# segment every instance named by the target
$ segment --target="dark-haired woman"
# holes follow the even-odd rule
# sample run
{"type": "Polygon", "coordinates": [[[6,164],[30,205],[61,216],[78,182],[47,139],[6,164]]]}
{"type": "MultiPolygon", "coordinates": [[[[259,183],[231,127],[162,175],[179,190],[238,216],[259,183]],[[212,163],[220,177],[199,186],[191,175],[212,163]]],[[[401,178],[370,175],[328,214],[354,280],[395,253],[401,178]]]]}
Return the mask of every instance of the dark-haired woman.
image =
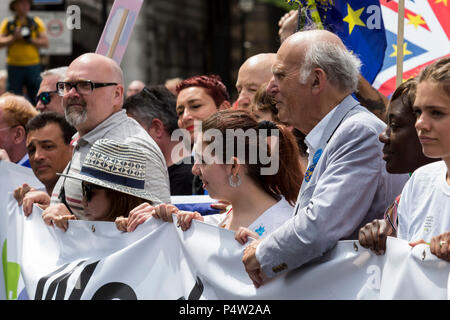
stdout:
{"type": "Polygon", "coordinates": [[[286,127],[269,122],[258,123],[256,119],[247,111],[237,110],[224,110],[216,113],[203,122],[202,134],[197,137],[194,150],[196,159],[193,169],[193,173],[200,177],[206,190],[212,198],[225,200],[232,204],[232,209],[223,214],[203,216],[196,212],[179,211],[173,205],[161,205],[147,211],[147,216],[133,217],[133,212],[130,213],[130,231],[134,230],[135,226],[152,216],[168,221],[172,221],[172,213],[176,213],[179,224],[183,230],[188,230],[193,219],[217,225],[236,232],[236,239],[241,243],[246,243],[248,235],[256,238],[265,236],[270,233],[292,216],[293,210],[303,178],[300,168],[298,147],[294,137],[286,127]],[[219,147],[211,151],[212,144],[206,136],[214,132],[223,138],[219,147]],[[265,160],[263,155],[270,155],[270,161],[265,160]],[[259,156],[254,157],[255,153],[259,156]]]}

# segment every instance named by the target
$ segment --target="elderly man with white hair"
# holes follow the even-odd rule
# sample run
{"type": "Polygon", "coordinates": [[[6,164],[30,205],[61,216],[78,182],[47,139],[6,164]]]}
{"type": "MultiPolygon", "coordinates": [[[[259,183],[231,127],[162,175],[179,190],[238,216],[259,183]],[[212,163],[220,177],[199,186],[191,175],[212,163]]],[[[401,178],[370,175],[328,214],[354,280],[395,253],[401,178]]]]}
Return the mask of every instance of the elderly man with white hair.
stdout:
{"type": "Polygon", "coordinates": [[[244,250],[243,263],[256,288],[271,278],[298,267],[322,255],[336,245],[337,241],[347,239],[357,239],[359,228],[373,219],[382,217],[384,211],[400,192],[408,176],[387,174],[382,158],[382,145],[377,138],[385,127],[384,123],[351,96],[358,84],[360,61],[346,49],[341,40],[335,34],[322,30],[297,32],[284,41],[279,49],[272,69],[273,75],[267,89],[275,98],[279,119],[292,125],[307,135],[305,140],[309,153],[308,168],[297,201],[292,218],[263,240],[255,240],[244,250]]]}

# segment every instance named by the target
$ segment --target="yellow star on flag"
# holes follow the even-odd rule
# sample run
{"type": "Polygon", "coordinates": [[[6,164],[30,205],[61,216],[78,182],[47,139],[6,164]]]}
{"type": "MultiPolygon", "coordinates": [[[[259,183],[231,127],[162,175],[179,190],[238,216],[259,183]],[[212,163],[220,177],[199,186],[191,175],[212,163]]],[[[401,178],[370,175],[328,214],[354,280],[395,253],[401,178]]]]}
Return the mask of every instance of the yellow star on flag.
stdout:
{"type": "MultiPolygon", "coordinates": [[[[404,56],[409,55],[413,54],[412,53],[411,51],[407,50],[407,43],[404,43],[403,46],[403,54],[404,56]]],[[[397,45],[393,44],[394,52],[388,57],[397,57],[398,51],[397,45]]]]}
{"type": "Polygon", "coordinates": [[[440,3],[444,3],[445,6],[447,6],[447,1],[449,0],[436,0],[435,2],[436,4],[440,3]]]}
{"type": "Polygon", "coordinates": [[[354,11],[348,3],[347,2],[348,10],[348,15],[342,20],[349,24],[349,34],[351,34],[356,24],[357,25],[365,27],[367,27],[366,26],[360,17],[364,9],[364,7],[354,11]]]}
{"type": "Polygon", "coordinates": [[[409,21],[408,24],[412,24],[417,29],[419,26],[420,25],[426,24],[421,15],[420,14],[416,15],[408,14],[407,15],[409,21]]]}

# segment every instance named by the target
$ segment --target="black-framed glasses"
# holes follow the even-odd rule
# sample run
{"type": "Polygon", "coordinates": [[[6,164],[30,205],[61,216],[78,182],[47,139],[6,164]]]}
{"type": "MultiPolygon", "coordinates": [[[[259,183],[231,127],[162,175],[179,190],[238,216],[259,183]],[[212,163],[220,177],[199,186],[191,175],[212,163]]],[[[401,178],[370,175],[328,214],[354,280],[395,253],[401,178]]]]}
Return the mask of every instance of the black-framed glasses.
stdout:
{"type": "Polygon", "coordinates": [[[83,181],[82,184],[82,193],[87,202],[90,202],[92,198],[93,190],[103,190],[107,188],[103,187],[90,183],[83,181]]]}
{"type": "Polygon", "coordinates": [[[51,101],[51,94],[55,93],[59,93],[58,92],[57,90],[53,91],[42,92],[37,96],[36,101],[36,105],[40,100],[44,105],[48,105],[51,101]]]}
{"type": "Polygon", "coordinates": [[[118,85],[118,83],[96,83],[89,80],[82,80],[84,81],[70,82],[57,82],[56,87],[57,91],[60,96],[64,96],[66,94],[73,88],[75,88],[78,93],[82,95],[87,95],[91,94],[94,89],[104,87],[116,85],[118,85]]]}

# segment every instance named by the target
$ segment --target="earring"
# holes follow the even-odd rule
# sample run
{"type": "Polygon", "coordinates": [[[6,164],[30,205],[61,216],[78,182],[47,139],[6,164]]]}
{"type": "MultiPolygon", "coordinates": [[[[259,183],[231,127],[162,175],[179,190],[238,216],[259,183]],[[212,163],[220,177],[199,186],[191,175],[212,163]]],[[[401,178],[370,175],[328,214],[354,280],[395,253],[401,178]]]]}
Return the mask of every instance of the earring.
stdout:
{"type": "Polygon", "coordinates": [[[237,180],[237,182],[234,182],[233,179],[233,175],[230,175],[228,181],[229,179],[229,185],[234,188],[240,186],[241,184],[241,179],[239,174],[236,174],[237,180]]]}

